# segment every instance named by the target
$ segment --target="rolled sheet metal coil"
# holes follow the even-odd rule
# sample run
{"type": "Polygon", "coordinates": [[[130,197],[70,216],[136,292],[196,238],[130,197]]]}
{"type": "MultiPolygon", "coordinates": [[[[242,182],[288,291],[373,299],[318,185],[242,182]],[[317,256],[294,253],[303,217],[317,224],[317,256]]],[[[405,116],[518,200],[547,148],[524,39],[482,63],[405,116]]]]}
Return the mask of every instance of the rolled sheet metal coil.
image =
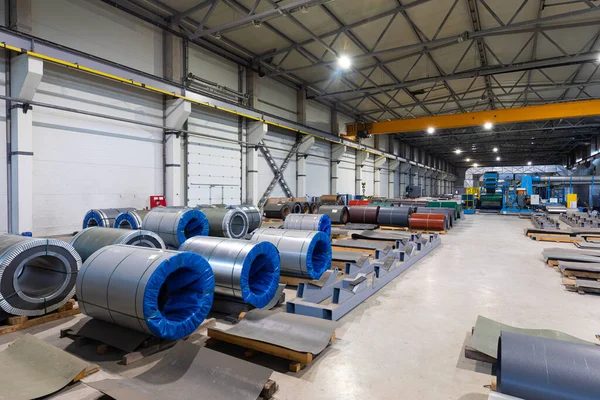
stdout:
{"type": "Polygon", "coordinates": [[[348,223],[349,219],[349,212],[347,207],[338,205],[334,206],[330,205],[323,205],[318,208],[318,213],[327,215],[330,219],[332,223],[340,224],[344,224],[348,223]]]}
{"type": "Polygon", "coordinates": [[[291,213],[294,214],[298,214],[303,212],[302,204],[299,202],[289,202],[287,203],[286,203],[290,209],[291,213]]]}
{"type": "Polygon", "coordinates": [[[282,204],[266,204],[263,209],[263,214],[265,218],[280,219],[285,220],[287,216],[291,214],[291,210],[288,204],[282,204]]]}
{"type": "Polygon", "coordinates": [[[455,213],[455,209],[443,208],[437,208],[421,207],[416,208],[416,213],[423,214],[442,214],[446,215],[446,228],[454,227],[453,226],[455,213]]]}
{"type": "Polygon", "coordinates": [[[302,208],[302,213],[305,214],[309,214],[310,212],[310,204],[307,202],[303,202],[302,204],[301,202],[302,208]]]}
{"type": "Polygon", "coordinates": [[[313,202],[309,203],[309,213],[312,214],[317,214],[318,210],[318,205],[315,203],[311,203],[313,202]]]}
{"type": "Polygon", "coordinates": [[[0,309],[7,314],[25,316],[39,316],[55,310],[64,305],[75,294],[75,284],[78,272],[81,266],[81,258],[70,244],[60,240],[25,237],[17,235],[0,234],[0,309]]]}
{"type": "Polygon", "coordinates": [[[167,246],[174,248],[179,248],[181,244],[191,237],[200,236],[207,236],[209,233],[209,222],[204,213],[200,210],[181,207],[158,207],[151,210],[145,217],[142,223],[142,229],[151,231],[159,235],[167,246]]]}
{"type": "Polygon", "coordinates": [[[284,229],[318,231],[325,233],[327,236],[331,236],[331,219],[325,214],[294,214],[287,217],[284,223],[284,229]]]}
{"type": "Polygon", "coordinates": [[[410,229],[424,230],[441,231],[445,230],[447,225],[446,221],[447,217],[446,214],[427,214],[413,213],[410,217],[410,229]]]}
{"type": "Polygon", "coordinates": [[[71,239],[70,243],[75,249],[84,263],[93,253],[102,248],[109,245],[118,244],[152,248],[165,249],[166,247],[164,241],[156,233],[146,230],[130,230],[110,228],[94,227],[90,227],[79,232],[71,239]]]}
{"type": "Polygon", "coordinates": [[[412,212],[412,207],[383,207],[379,209],[378,220],[378,225],[388,226],[409,227],[409,219],[412,212]]]}
{"type": "Polygon", "coordinates": [[[116,219],[121,213],[135,210],[135,208],[120,208],[118,209],[93,209],[88,211],[85,215],[83,220],[82,229],[95,226],[106,227],[113,227],[116,219]]]}
{"type": "Polygon", "coordinates": [[[341,196],[339,195],[322,195],[320,199],[321,204],[334,205],[343,205],[343,200],[341,196]]]}
{"type": "Polygon", "coordinates": [[[236,209],[214,208],[208,208],[202,210],[202,211],[208,219],[210,228],[209,233],[210,236],[231,238],[236,239],[244,238],[248,232],[249,228],[248,216],[242,210],[236,209]]]}
{"type": "Polygon", "coordinates": [[[251,232],[259,228],[262,224],[262,215],[260,211],[257,207],[250,205],[231,205],[226,208],[233,209],[240,209],[245,213],[248,218],[248,222],[249,226],[248,228],[248,232],[251,232]]]}
{"type": "Polygon", "coordinates": [[[81,311],[89,316],[131,329],[171,340],[177,340],[190,334],[197,329],[212,307],[215,285],[213,272],[208,262],[201,256],[193,253],[153,249],[121,245],[109,245],[92,254],[83,265],[77,279],[77,298],[81,311]]]}
{"type": "Polygon", "coordinates": [[[115,219],[114,224],[114,228],[123,229],[141,229],[143,220],[149,211],[147,210],[132,210],[120,213],[115,219]]]}
{"type": "Polygon", "coordinates": [[[274,296],[278,288],[280,276],[280,258],[276,247],[268,242],[255,243],[245,240],[208,237],[195,237],[188,240],[180,247],[179,251],[188,251],[202,256],[209,262],[215,277],[215,293],[240,299],[259,308],[266,306],[274,296]]]}
{"type": "Polygon", "coordinates": [[[325,233],[316,231],[304,231],[262,228],[255,231],[250,239],[254,242],[262,242],[266,241],[275,245],[279,251],[281,264],[281,274],[302,277],[309,277],[313,279],[319,279],[324,272],[331,267],[332,257],[332,251],[330,238],[325,233]]]}
{"type": "Polygon", "coordinates": [[[349,208],[349,223],[371,224],[378,225],[378,215],[380,210],[380,206],[353,206],[349,208]]]}
{"type": "Polygon", "coordinates": [[[502,331],[498,342],[497,373],[497,388],[499,392],[512,396],[534,400],[598,399],[600,395],[600,348],[593,345],[570,342],[510,332],[502,331]]]}

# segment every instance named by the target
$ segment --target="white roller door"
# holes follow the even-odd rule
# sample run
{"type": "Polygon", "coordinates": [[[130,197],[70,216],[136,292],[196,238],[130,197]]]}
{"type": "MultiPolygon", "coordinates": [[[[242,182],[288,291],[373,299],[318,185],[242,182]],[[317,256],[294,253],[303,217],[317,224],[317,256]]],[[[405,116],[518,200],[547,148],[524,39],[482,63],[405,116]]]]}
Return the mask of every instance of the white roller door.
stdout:
{"type": "Polygon", "coordinates": [[[330,160],[331,156],[331,146],[329,142],[320,140],[316,140],[314,145],[308,150],[309,155],[307,159],[307,194],[310,196],[320,196],[323,194],[328,194],[330,191],[330,168],[331,164],[330,160]]]}
{"type": "MultiPolygon", "coordinates": [[[[242,199],[241,186],[242,169],[241,154],[241,144],[217,140],[189,135],[188,139],[187,162],[187,169],[188,205],[193,207],[199,204],[240,204],[242,199]]],[[[188,121],[188,130],[202,134],[238,141],[239,137],[238,117],[194,106],[188,121]]]]}

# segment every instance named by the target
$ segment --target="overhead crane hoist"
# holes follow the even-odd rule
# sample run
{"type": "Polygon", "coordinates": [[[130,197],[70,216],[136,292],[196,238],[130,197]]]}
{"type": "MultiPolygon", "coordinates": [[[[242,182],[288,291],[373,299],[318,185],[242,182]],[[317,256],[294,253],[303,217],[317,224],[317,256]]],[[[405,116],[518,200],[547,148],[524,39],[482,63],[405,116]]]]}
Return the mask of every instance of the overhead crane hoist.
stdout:
{"type": "Polygon", "coordinates": [[[367,137],[374,134],[385,134],[403,132],[423,131],[478,126],[483,126],[487,124],[502,124],[546,120],[587,117],[600,115],[600,100],[583,100],[569,102],[513,108],[484,111],[423,117],[366,123],[355,123],[347,125],[347,137],[367,137]]]}

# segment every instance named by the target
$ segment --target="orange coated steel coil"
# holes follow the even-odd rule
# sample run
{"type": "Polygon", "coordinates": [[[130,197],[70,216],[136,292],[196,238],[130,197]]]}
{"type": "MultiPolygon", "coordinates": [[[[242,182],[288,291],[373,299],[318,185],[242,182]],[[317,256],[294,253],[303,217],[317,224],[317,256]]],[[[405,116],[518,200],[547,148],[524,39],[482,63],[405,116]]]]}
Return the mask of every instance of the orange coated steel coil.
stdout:
{"type": "Polygon", "coordinates": [[[413,229],[420,230],[443,231],[446,226],[446,215],[442,214],[425,214],[413,213],[410,218],[410,228],[413,229]]]}
{"type": "Polygon", "coordinates": [[[351,206],[365,206],[370,204],[370,200],[351,200],[348,205],[351,206]]]}

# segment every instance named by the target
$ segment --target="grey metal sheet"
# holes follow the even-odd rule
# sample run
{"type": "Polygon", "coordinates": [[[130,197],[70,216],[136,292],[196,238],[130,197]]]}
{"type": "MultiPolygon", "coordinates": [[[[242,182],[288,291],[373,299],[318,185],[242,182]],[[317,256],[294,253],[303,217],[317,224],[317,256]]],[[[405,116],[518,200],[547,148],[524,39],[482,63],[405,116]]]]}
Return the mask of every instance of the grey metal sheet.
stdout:
{"type": "Polygon", "coordinates": [[[90,317],[86,317],[68,329],[69,333],[80,336],[99,341],[121,350],[128,352],[133,352],[146,340],[151,337],[150,335],[96,319],[90,317]]]}
{"type": "Polygon", "coordinates": [[[547,252],[567,254],[585,255],[589,256],[600,257],[600,251],[595,250],[591,249],[585,249],[565,248],[545,248],[543,251],[544,253],[547,252]]]}
{"type": "Polygon", "coordinates": [[[349,223],[344,226],[344,229],[349,230],[374,230],[379,226],[372,224],[352,223],[349,223]]]}
{"type": "Polygon", "coordinates": [[[275,307],[280,301],[280,299],[282,303],[285,302],[285,298],[284,289],[285,289],[287,285],[285,284],[279,284],[277,290],[272,298],[266,306],[262,307],[262,309],[269,310],[275,307]],[[284,296],[284,300],[281,300],[282,296],[284,296]]]}
{"type": "Polygon", "coordinates": [[[543,250],[542,254],[545,260],[562,260],[566,261],[587,262],[595,263],[600,262],[600,257],[583,254],[572,253],[558,250],[543,250]]]}
{"type": "Polygon", "coordinates": [[[82,360],[27,333],[10,345],[7,349],[0,353],[0,400],[27,400],[46,396],[61,389],[70,383],[76,376],[85,371],[89,364],[82,360]]]}
{"type": "Polygon", "coordinates": [[[365,257],[365,254],[357,253],[359,252],[349,251],[333,250],[332,253],[332,260],[334,261],[351,262],[355,263],[360,261],[361,259],[365,257]]]}
{"type": "Polygon", "coordinates": [[[110,380],[104,380],[86,384],[117,400],[195,400],[199,399],[224,400],[256,400],[272,373],[272,370],[199,346],[180,340],[163,358],[160,362],[146,372],[132,379],[110,380]]]}
{"type": "Polygon", "coordinates": [[[512,332],[503,331],[500,338],[498,348],[497,383],[498,392],[531,400],[565,400],[569,399],[586,400],[598,399],[600,392],[600,347],[588,344],[575,343],[512,332]]]}
{"type": "Polygon", "coordinates": [[[282,312],[275,312],[255,309],[250,311],[239,323],[227,330],[221,330],[228,334],[240,337],[259,341],[290,349],[296,351],[317,354],[323,351],[328,344],[338,325],[336,322],[310,317],[282,312]]]}
{"type": "Polygon", "coordinates": [[[393,241],[402,240],[411,238],[411,232],[402,232],[380,231],[364,231],[359,233],[352,233],[352,239],[365,239],[370,240],[393,241]]]}
{"type": "Polygon", "coordinates": [[[575,242],[575,246],[582,249],[596,249],[600,250],[600,243],[581,242],[577,242],[576,244],[575,242]]]}
{"type": "Polygon", "coordinates": [[[544,329],[524,329],[504,324],[482,316],[478,316],[472,337],[471,346],[478,351],[496,359],[498,351],[498,340],[502,331],[509,332],[515,332],[540,337],[555,339],[572,342],[590,344],[590,343],[573,336],[564,333],[559,331],[544,329]]]}
{"type": "Polygon", "coordinates": [[[588,279],[576,278],[576,284],[575,286],[579,288],[587,288],[595,289],[597,290],[593,291],[597,293],[600,288],[600,282],[599,282],[595,280],[588,279]]]}
{"type": "Polygon", "coordinates": [[[561,271],[567,270],[571,270],[587,272],[600,273],[600,263],[587,263],[569,262],[565,262],[561,261],[559,264],[561,271]]]}

